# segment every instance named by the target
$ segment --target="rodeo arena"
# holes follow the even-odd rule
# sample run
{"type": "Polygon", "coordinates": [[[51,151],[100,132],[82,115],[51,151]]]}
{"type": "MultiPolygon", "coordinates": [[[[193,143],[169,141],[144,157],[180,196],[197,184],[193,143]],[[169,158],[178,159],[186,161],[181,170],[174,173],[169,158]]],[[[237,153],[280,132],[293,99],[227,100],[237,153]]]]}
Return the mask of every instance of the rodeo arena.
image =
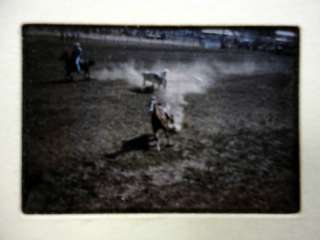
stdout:
{"type": "Polygon", "coordinates": [[[175,212],[289,213],[299,211],[298,79],[299,34],[296,28],[252,27],[223,28],[197,27],[163,27],[48,25],[24,25],[23,30],[23,134],[22,177],[22,208],[25,213],[80,213],[175,212]]]}

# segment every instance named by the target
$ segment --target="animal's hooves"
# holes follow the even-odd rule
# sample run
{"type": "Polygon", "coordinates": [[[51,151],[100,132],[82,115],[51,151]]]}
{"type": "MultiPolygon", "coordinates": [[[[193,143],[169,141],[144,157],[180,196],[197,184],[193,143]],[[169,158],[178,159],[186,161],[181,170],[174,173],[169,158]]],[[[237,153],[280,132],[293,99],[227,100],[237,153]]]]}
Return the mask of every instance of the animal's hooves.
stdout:
{"type": "Polygon", "coordinates": [[[159,145],[157,147],[157,151],[161,151],[161,149],[159,145]]]}

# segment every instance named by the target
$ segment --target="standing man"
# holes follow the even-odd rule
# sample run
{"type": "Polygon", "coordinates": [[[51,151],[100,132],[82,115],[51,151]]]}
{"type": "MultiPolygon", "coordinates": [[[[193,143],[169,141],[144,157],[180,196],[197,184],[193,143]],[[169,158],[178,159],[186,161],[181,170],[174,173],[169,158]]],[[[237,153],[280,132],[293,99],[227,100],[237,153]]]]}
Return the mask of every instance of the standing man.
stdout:
{"type": "Polygon", "coordinates": [[[80,73],[81,69],[80,64],[82,49],[80,43],[78,42],[76,42],[73,47],[73,52],[72,56],[75,68],[75,72],[80,73]]]}

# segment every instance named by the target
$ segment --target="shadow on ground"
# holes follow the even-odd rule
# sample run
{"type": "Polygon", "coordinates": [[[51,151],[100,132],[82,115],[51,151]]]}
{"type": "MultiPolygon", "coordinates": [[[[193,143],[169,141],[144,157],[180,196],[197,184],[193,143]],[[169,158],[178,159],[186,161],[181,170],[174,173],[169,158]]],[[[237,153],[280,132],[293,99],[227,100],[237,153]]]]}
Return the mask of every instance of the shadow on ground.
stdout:
{"type": "Polygon", "coordinates": [[[110,153],[105,154],[105,157],[110,158],[115,158],[119,156],[128,152],[135,151],[146,151],[150,149],[150,145],[149,145],[151,138],[152,140],[152,135],[150,134],[144,134],[142,135],[122,142],[122,146],[120,150],[110,153]]]}
{"type": "Polygon", "coordinates": [[[154,92],[154,87],[152,86],[148,86],[144,88],[140,87],[136,87],[130,88],[130,92],[131,91],[135,93],[144,94],[149,94],[154,92]]]}

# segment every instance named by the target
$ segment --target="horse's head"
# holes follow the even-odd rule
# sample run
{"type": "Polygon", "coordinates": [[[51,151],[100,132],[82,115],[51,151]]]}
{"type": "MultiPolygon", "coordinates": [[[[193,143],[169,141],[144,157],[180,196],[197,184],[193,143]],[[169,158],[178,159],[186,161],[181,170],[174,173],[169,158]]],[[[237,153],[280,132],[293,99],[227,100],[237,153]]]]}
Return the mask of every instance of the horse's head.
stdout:
{"type": "Polygon", "coordinates": [[[169,71],[168,69],[164,69],[161,73],[161,77],[165,78],[169,71]]]}
{"type": "Polygon", "coordinates": [[[167,118],[168,124],[168,129],[170,133],[175,134],[173,133],[178,133],[178,130],[175,124],[174,116],[172,114],[168,114],[167,118]]]}

